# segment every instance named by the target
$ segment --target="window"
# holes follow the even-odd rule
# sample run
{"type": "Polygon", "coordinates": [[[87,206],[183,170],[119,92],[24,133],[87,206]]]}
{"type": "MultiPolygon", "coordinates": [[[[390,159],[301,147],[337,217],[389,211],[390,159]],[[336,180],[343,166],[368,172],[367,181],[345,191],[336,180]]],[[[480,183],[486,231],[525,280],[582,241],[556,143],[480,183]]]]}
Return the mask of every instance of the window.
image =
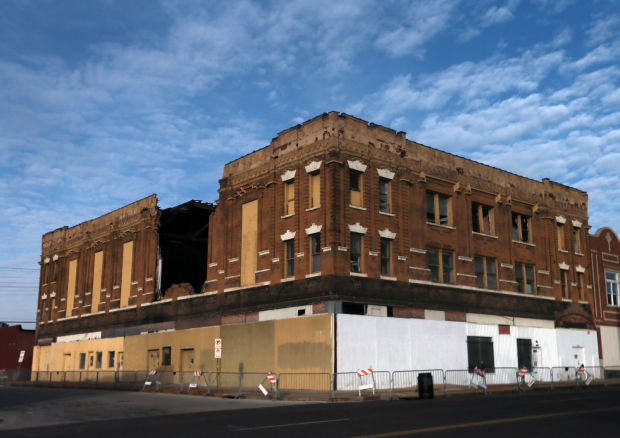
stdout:
{"type": "Polygon", "coordinates": [[[102,366],[102,352],[96,352],[96,363],[95,367],[97,368],[101,368],[102,366]]]}
{"type": "Polygon", "coordinates": [[[580,229],[576,227],[573,227],[573,249],[574,253],[581,253],[580,236],[580,229]]]}
{"type": "Polygon", "coordinates": [[[167,346],[162,348],[162,366],[171,365],[171,346],[167,346]]]}
{"type": "Polygon", "coordinates": [[[619,301],[618,300],[618,273],[610,271],[605,271],[606,284],[607,294],[607,299],[608,305],[614,306],[618,306],[619,301]]]}
{"type": "Polygon", "coordinates": [[[430,281],[445,283],[453,283],[453,251],[444,249],[427,249],[427,261],[430,272],[430,281]]]}
{"type": "Polygon", "coordinates": [[[518,368],[527,367],[531,372],[532,366],[532,346],[531,339],[517,339],[518,368]]]}
{"type": "Polygon", "coordinates": [[[84,353],[80,353],[80,365],[79,363],[80,369],[85,369],[86,365],[86,354],[84,353]]]}
{"type": "Polygon", "coordinates": [[[494,213],[492,207],[476,203],[472,203],[472,215],[473,231],[490,235],[495,235],[494,224],[494,213]]]}
{"type": "Polygon", "coordinates": [[[445,195],[429,191],[426,192],[427,212],[427,222],[441,225],[450,226],[451,224],[451,206],[450,197],[445,195]]]}
{"type": "Polygon", "coordinates": [[[531,232],[530,228],[531,218],[528,216],[512,212],[512,226],[513,240],[521,242],[531,242],[531,232]]]}
{"type": "Polygon", "coordinates": [[[391,275],[391,260],[390,251],[391,239],[381,238],[380,241],[380,248],[381,270],[381,275],[387,276],[391,275]]]}
{"type": "Polygon", "coordinates": [[[320,174],[318,171],[309,175],[309,190],[310,188],[309,199],[310,200],[309,207],[314,208],[321,206],[320,193],[320,174]]]}
{"type": "Polygon", "coordinates": [[[317,233],[310,236],[310,243],[311,261],[310,272],[319,272],[321,269],[321,256],[320,237],[320,233],[317,233]]]}
{"type": "Polygon", "coordinates": [[[467,339],[468,361],[468,366],[469,372],[473,372],[475,367],[476,367],[487,372],[494,372],[494,354],[492,338],[488,337],[468,336],[467,339]]]}
{"type": "Polygon", "coordinates": [[[294,180],[290,180],[284,183],[284,211],[285,215],[291,215],[295,213],[295,187],[294,180]]]}
{"type": "Polygon", "coordinates": [[[350,254],[351,272],[360,273],[362,272],[362,235],[357,233],[350,233],[350,254]]]}
{"type": "Polygon", "coordinates": [[[349,177],[350,199],[351,205],[358,206],[362,206],[362,184],[361,173],[355,170],[351,169],[349,171],[349,177]]]}
{"type": "Polygon", "coordinates": [[[565,242],[565,237],[564,224],[560,223],[557,223],[557,234],[558,246],[558,250],[563,251],[566,249],[565,242]]]}
{"type": "Polygon", "coordinates": [[[391,210],[391,193],[390,180],[383,178],[379,178],[379,208],[380,212],[389,213],[391,210]]]}
{"type": "Polygon", "coordinates": [[[534,278],[534,269],[533,265],[521,263],[515,263],[515,274],[516,280],[518,284],[519,291],[523,293],[533,294],[535,289],[534,278]]]}
{"type": "Polygon", "coordinates": [[[91,352],[89,355],[89,369],[93,367],[94,365],[94,358],[91,352]]]}
{"type": "Polygon", "coordinates": [[[289,240],[285,241],[285,248],[286,270],[286,277],[294,277],[294,265],[295,267],[294,258],[294,239],[289,240]]]}
{"type": "Polygon", "coordinates": [[[497,289],[496,259],[495,258],[480,256],[476,256],[474,260],[475,262],[475,270],[477,285],[480,288],[493,289],[497,289]]]}
{"type": "Polygon", "coordinates": [[[584,294],[583,283],[583,276],[584,276],[582,272],[578,272],[576,273],[577,277],[577,287],[579,300],[585,300],[584,294]]]}
{"type": "Polygon", "coordinates": [[[568,271],[564,270],[560,270],[561,281],[561,285],[562,297],[565,298],[569,298],[568,283],[568,271]]]}
{"type": "Polygon", "coordinates": [[[113,368],[115,365],[115,353],[114,351],[110,351],[108,354],[108,366],[109,368],[113,368]]]}

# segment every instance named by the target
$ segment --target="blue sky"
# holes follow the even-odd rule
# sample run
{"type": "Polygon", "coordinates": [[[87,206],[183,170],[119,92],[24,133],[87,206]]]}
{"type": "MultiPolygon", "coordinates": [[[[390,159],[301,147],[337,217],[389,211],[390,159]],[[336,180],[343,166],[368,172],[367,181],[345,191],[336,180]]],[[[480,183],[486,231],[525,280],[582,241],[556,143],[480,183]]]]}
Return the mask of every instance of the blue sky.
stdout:
{"type": "Polygon", "coordinates": [[[232,1],[0,1],[0,285],[0,320],[33,321],[35,317],[41,234],[65,225],[74,225],[155,192],[164,208],[192,199],[214,202],[223,164],[267,144],[278,132],[321,113],[335,109],[406,132],[409,139],[540,180],[543,176],[588,192],[592,230],[608,225],[620,233],[620,10],[615,1],[530,0],[486,1],[296,1],[270,2],[232,1]]]}

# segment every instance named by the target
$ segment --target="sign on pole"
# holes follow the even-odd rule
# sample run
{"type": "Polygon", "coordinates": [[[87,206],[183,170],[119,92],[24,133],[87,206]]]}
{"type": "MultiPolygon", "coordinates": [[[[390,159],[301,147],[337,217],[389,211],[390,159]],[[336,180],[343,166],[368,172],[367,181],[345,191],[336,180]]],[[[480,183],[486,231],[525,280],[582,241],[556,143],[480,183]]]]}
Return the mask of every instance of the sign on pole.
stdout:
{"type": "Polygon", "coordinates": [[[21,350],[20,353],[18,361],[18,363],[22,363],[24,359],[25,355],[25,350],[21,350]]]}
{"type": "Polygon", "coordinates": [[[221,359],[222,353],[222,339],[220,338],[216,338],[215,340],[214,351],[214,355],[216,359],[221,359]]]}

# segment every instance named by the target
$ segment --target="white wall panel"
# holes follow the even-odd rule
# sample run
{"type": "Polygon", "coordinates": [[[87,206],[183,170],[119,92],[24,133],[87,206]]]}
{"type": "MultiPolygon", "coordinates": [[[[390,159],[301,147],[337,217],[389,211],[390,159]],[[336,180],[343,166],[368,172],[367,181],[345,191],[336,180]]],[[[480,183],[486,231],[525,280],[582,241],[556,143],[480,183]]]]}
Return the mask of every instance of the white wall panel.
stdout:
{"type": "Polygon", "coordinates": [[[604,366],[611,366],[620,365],[620,327],[600,326],[601,340],[603,355],[604,366]]]}

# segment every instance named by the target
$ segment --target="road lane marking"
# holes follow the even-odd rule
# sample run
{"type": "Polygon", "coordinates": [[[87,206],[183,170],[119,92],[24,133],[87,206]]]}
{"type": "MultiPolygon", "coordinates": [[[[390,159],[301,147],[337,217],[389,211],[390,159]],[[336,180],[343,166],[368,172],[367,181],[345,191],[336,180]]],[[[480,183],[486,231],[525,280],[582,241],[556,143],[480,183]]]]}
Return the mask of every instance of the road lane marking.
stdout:
{"type": "Polygon", "coordinates": [[[415,434],[456,429],[482,426],[522,421],[526,421],[563,416],[577,415],[584,414],[617,410],[620,410],[620,406],[606,408],[587,410],[573,411],[553,413],[526,416],[506,418],[466,423],[438,426],[424,428],[404,430],[370,435],[362,435],[355,438],[382,438],[415,434]]]}
{"type": "Polygon", "coordinates": [[[259,426],[250,427],[238,426],[233,427],[232,431],[236,432],[243,431],[251,431],[264,429],[268,429],[288,427],[309,425],[316,424],[331,423],[336,422],[349,421],[349,418],[343,418],[341,419],[325,420],[321,420],[304,422],[284,424],[275,425],[259,426]]]}

